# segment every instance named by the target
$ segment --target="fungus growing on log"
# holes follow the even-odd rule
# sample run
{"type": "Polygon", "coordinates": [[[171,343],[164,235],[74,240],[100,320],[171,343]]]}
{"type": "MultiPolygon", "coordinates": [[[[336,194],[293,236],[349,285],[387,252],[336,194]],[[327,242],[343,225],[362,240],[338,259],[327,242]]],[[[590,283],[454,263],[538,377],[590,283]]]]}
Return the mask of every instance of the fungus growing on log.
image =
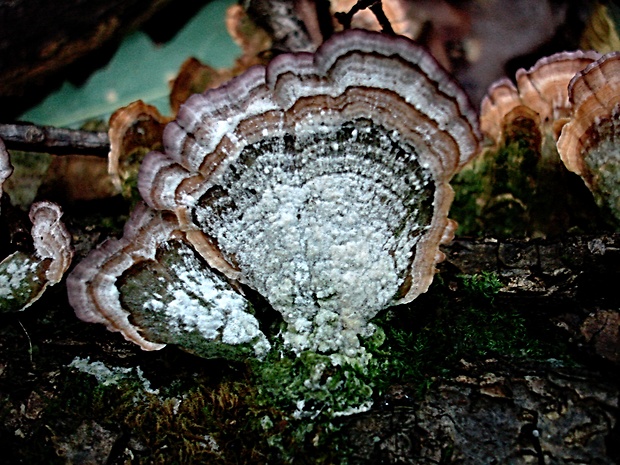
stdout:
{"type": "Polygon", "coordinates": [[[489,234],[499,237],[551,237],[563,233],[571,227],[590,223],[591,217],[584,218],[580,212],[589,210],[574,207],[582,204],[584,190],[575,185],[560,160],[556,145],[561,129],[572,112],[572,105],[568,98],[568,85],[573,76],[601,56],[595,52],[574,51],[558,53],[538,60],[531,68],[517,70],[516,85],[505,77],[492,85],[482,102],[480,120],[481,130],[492,143],[482,156],[460,173],[454,181],[459,187],[454,212],[461,225],[460,234],[489,234]],[[550,195],[555,201],[549,202],[550,195]]]}
{"type": "Polygon", "coordinates": [[[109,239],[78,264],[67,280],[69,300],[79,318],[85,321],[105,324],[109,330],[121,332],[126,339],[139,345],[146,350],[161,349],[166,343],[173,342],[187,350],[206,357],[227,356],[234,359],[241,354],[263,356],[270,346],[262,332],[247,300],[208,267],[186,241],[173,214],[153,211],[142,203],[137,205],[126,225],[122,239],[109,239]],[[218,342],[238,347],[234,352],[218,342]]]}
{"type": "MultiPolygon", "coordinates": [[[[282,316],[287,326],[283,336],[288,347],[297,352],[309,350],[354,356],[360,352],[359,336],[369,336],[374,328],[368,321],[387,306],[409,302],[427,290],[433,278],[436,263],[444,257],[438,246],[452,238],[455,223],[446,217],[454,194],[448,183],[454,174],[478,152],[477,118],[464,93],[430,55],[408,40],[355,29],[332,37],[314,53],[281,54],[266,67],[254,67],[221,87],[190,97],[164,132],[164,153],[150,152],[139,171],[138,188],[145,202],[163,218],[173,214],[186,246],[239,289],[245,285],[259,292],[282,316]]],[[[109,285],[101,303],[93,306],[92,296],[112,275],[98,276],[96,260],[88,258],[94,278],[75,271],[68,286],[78,316],[119,329],[135,316],[124,302],[119,283],[109,285]],[[104,307],[114,305],[123,318],[101,316],[104,307]]],[[[137,240],[129,225],[122,240],[95,250],[102,263],[119,256],[128,268],[154,253],[142,251],[152,234],[137,240]],[[118,253],[118,248],[130,246],[131,252],[118,253]]],[[[146,348],[147,328],[138,327],[130,338],[146,348]]]]}
{"type": "Polygon", "coordinates": [[[145,154],[152,150],[161,148],[161,135],[166,124],[172,119],[162,116],[156,108],[141,101],[137,101],[115,111],[110,118],[108,132],[110,143],[110,151],[108,157],[108,173],[115,188],[126,198],[131,199],[136,194],[137,175],[140,164],[145,154]]]}
{"type": "MultiPolygon", "coordinates": [[[[0,311],[17,311],[24,310],[38,300],[48,286],[59,282],[70,265],[73,255],[70,236],[64,225],[60,220],[62,213],[61,208],[51,202],[44,201],[33,204],[30,209],[29,218],[32,224],[31,234],[32,244],[32,250],[19,250],[10,254],[0,262],[0,311]]],[[[3,194],[3,184],[13,171],[9,154],[0,138],[0,198],[3,194]]]]}
{"type": "Polygon", "coordinates": [[[60,281],[69,267],[73,256],[73,250],[71,246],[71,238],[64,225],[60,220],[62,212],[59,206],[51,202],[41,201],[32,205],[29,216],[32,226],[31,232],[33,248],[33,252],[17,251],[11,254],[0,263],[0,311],[16,311],[23,310],[38,300],[48,286],[56,284],[60,281]]]}
{"type": "Polygon", "coordinates": [[[528,70],[521,68],[516,72],[516,87],[508,78],[503,78],[493,84],[481,104],[480,126],[483,133],[499,143],[505,127],[521,115],[535,120],[540,127],[542,133],[551,133],[557,141],[562,126],[570,115],[571,107],[568,97],[568,84],[575,75],[601,56],[595,51],[575,51],[573,52],[562,52],[540,59],[528,70]]]}
{"type": "Polygon", "coordinates": [[[611,212],[617,221],[620,221],[620,138],[620,52],[613,52],[604,56],[581,71],[571,80],[568,90],[570,99],[573,105],[573,113],[569,123],[564,126],[557,146],[562,160],[568,169],[581,176],[586,184],[593,193],[598,204],[611,212]]]}

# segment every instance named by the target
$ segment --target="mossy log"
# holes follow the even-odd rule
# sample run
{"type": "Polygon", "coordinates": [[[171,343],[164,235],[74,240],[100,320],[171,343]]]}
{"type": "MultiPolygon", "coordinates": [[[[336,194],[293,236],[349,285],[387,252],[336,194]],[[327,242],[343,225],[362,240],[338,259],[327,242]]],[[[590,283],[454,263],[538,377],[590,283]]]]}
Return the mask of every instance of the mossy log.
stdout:
{"type": "Polygon", "coordinates": [[[542,325],[550,324],[565,332],[566,338],[616,364],[620,362],[620,336],[618,326],[620,319],[620,299],[616,287],[620,274],[620,235],[616,233],[593,236],[570,236],[549,240],[496,240],[492,239],[474,240],[458,238],[449,246],[444,249],[448,257],[442,268],[446,270],[452,268],[452,272],[471,274],[483,272],[496,272],[504,285],[498,296],[501,304],[517,309],[533,321],[538,318],[542,325]]]}
{"type": "MultiPolygon", "coordinates": [[[[573,236],[555,240],[526,241],[458,238],[443,251],[448,255],[429,294],[421,296],[414,306],[393,311],[417,315],[436,300],[459,301],[465,292],[460,275],[494,271],[504,286],[495,296],[495,305],[518,313],[541,337],[564,339],[572,362],[494,354],[465,357],[443,374],[431,374],[421,394],[419,381],[398,383],[376,391],[371,411],[337,419],[338,432],[329,432],[303,418],[301,425],[311,430],[310,440],[281,439],[292,423],[255,428],[267,414],[273,416],[273,407],[252,404],[256,380],[248,375],[243,365],[204,360],[173,348],[146,354],[114,334],[76,319],[67,304],[63,288],[56,287],[25,313],[2,315],[2,342],[0,346],[0,391],[4,425],[0,430],[0,443],[11,451],[8,464],[38,459],[52,463],[146,463],[151,459],[162,462],[189,453],[194,463],[285,463],[284,448],[296,463],[334,463],[345,455],[350,463],[561,463],[577,458],[582,463],[616,464],[619,458],[618,387],[618,298],[614,286],[620,270],[618,259],[620,234],[595,236],[573,236]],[[90,357],[108,366],[138,369],[161,394],[135,394],[136,382],[108,387],[66,367],[76,357],[90,357]],[[348,444],[346,453],[322,442],[329,436],[337,444],[348,444]],[[217,442],[217,451],[206,447],[208,437],[217,442]],[[153,433],[167,423],[165,438],[153,433]]],[[[77,220],[77,213],[67,212],[69,226],[78,245],[78,255],[83,255],[101,235],[110,233],[110,221],[93,226],[77,220]]]]}

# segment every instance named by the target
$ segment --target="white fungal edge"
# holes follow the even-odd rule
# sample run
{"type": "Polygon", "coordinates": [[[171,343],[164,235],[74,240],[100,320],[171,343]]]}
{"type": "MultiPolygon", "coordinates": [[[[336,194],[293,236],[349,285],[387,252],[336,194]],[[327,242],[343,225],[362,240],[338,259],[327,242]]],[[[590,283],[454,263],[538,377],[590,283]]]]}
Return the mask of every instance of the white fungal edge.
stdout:
{"type": "Polygon", "coordinates": [[[121,333],[127,340],[135,343],[145,350],[158,350],[164,348],[165,344],[154,343],[145,339],[129,321],[129,312],[122,308],[120,301],[120,294],[116,286],[116,280],[125,271],[141,259],[154,259],[157,241],[167,239],[174,229],[174,224],[163,220],[160,213],[152,210],[140,202],[133,212],[124,229],[124,236],[120,239],[108,239],[101,244],[76,266],[67,279],[68,299],[76,314],[82,321],[104,324],[108,330],[121,333]],[[140,236],[145,229],[149,229],[146,240],[140,236]]]}
{"type": "Polygon", "coordinates": [[[38,258],[43,259],[51,259],[52,261],[46,273],[46,277],[51,285],[58,283],[71,264],[74,251],[71,245],[71,237],[65,226],[60,220],[63,213],[61,209],[57,204],[47,201],[41,201],[32,205],[29,213],[29,217],[33,225],[31,231],[35,252],[38,258]]]}

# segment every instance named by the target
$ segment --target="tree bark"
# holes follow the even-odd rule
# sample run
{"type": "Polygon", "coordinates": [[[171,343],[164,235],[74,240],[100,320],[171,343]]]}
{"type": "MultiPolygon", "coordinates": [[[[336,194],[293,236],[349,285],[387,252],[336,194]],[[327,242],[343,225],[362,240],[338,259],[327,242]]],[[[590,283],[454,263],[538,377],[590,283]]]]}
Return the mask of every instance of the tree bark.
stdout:
{"type": "Polygon", "coordinates": [[[570,463],[613,464],[620,460],[620,428],[618,424],[618,402],[620,391],[616,378],[580,369],[554,367],[552,363],[521,365],[506,365],[493,359],[475,364],[462,363],[462,373],[437,384],[420,403],[412,403],[406,386],[394,386],[382,409],[374,410],[351,420],[347,430],[355,451],[352,463],[445,464],[566,464],[570,463]]]}
{"type": "Polygon", "coordinates": [[[439,267],[456,273],[471,274],[485,272],[496,272],[505,286],[500,292],[498,298],[502,305],[515,307],[530,319],[539,319],[541,325],[549,324],[558,328],[565,333],[566,338],[586,352],[616,364],[620,364],[620,296],[617,285],[620,280],[620,233],[611,233],[594,236],[568,236],[551,240],[500,240],[489,239],[475,240],[458,238],[444,249],[448,259],[439,267]]]}

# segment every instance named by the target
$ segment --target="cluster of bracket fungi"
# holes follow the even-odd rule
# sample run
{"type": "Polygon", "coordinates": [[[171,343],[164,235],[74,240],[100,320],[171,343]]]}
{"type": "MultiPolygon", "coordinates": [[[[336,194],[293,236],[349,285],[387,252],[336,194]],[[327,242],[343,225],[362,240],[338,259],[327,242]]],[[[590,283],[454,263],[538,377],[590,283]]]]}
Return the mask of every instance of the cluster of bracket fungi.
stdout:
{"type": "MultiPolygon", "coordinates": [[[[181,330],[209,341],[249,345],[257,356],[269,348],[248,302],[240,296],[246,286],[255,290],[281,315],[287,326],[283,339],[294,352],[307,350],[354,355],[361,349],[358,337],[373,333],[369,320],[387,306],[410,301],[428,288],[441,255],[439,245],[452,237],[455,224],[446,218],[453,194],[448,181],[478,150],[477,118],[461,89],[426,52],[408,40],[359,30],[334,36],[313,54],[284,54],[265,67],[255,67],[221,87],[190,98],[164,132],[164,153],[152,152],[143,160],[137,184],[144,203],[128,222],[124,239],[109,241],[78,265],[68,279],[69,297],[80,319],[104,323],[148,350],[177,339],[181,330]],[[188,283],[172,290],[143,282],[146,275],[173,277],[188,283]]],[[[213,349],[192,344],[191,350],[206,353],[213,349]]]]}
{"type": "Polygon", "coordinates": [[[505,77],[492,85],[482,102],[480,119],[481,131],[497,143],[501,143],[505,131],[518,119],[531,121],[540,133],[542,144],[550,145],[553,149],[540,151],[562,161],[567,168],[581,177],[593,194],[597,203],[616,223],[620,221],[620,194],[618,172],[620,149],[616,136],[620,134],[618,125],[620,110],[620,52],[613,52],[603,55],[593,51],[560,52],[541,59],[528,70],[520,69],[516,74],[516,86],[505,77]]]}
{"type": "MultiPolygon", "coordinates": [[[[380,311],[392,305],[410,302],[428,289],[442,255],[439,246],[452,239],[456,224],[447,217],[454,193],[449,183],[454,174],[478,154],[481,139],[476,112],[470,106],[464,92],[424,49],[405,38],[353,29],[333,36],[314,53],[281,54],[265,66],[256,66],[220,87],[190,97],[163,133],[163,151],[148,153],[139,170],[138,187],[143,200],[133,212],[120,239],[109,239],[77,265],[66,281],[70,302],[80,319],[103,324],[149,351],[173,343],[204,356],[264,356],[271,346],[246,295],[249,289],[259,293],[281,315],[286,328],[281,335],[287,347],[298,353],[305,350],[356,356],[363,350],[358,338],[372,334],[371,319],[380,311]]],[[[530,70],[517,73],[517,86],[505,79],[495,84],[483,102],[480,123],[483,134],[497,142],[512,119],[526,117],[536,121],[544,134],[550,134],[568,168],[578,173],[612,211],[619,211],[617,182],[618,146],[615,139],[620,101],[617,53],[602,57],[593,52],[574,52],[543,59],[530,70]]]]}

